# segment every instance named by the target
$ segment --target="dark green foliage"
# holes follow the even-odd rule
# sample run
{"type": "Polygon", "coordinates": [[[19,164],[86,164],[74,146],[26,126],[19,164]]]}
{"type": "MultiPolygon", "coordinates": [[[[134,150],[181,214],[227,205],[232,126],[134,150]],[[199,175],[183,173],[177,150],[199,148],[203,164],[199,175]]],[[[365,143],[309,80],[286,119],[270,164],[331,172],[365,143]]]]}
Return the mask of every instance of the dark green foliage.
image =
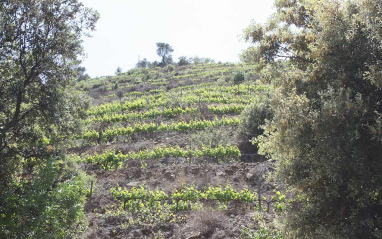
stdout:
{"type": "Polygon", "coordinates": [[[137,62],[136,67],[140,68],[144,68],[149,66],[151,63],[149,61],[148,62],[146,58],[143,58],[143,60],[138,61],[138,64],[137,62]]]}
{"type": "Polygon", "coordinates": [[[122,68],[121,67],[117,67],[115,74],[116,75],[118,75],[122,73],[122,68]]]}
{"type": "Polygon", "coordinates": [[[233,80],[232,78],[233,83],[237,85],[238,84],[242,83],[245,79],[245,73],[242,71],[235,71],[233,74],[233,80]]]}
{"type": "Polygon", "coordinates": [[[257,152],[257,144],[253,141],[257,136],[262,135],[264,131],[262,127],[265,123],[266,120],[272,120],[273,114],[270,104],[269,100],[264,97],[260,98],[260,97],[245,108],[241,114],[240,119],[240,123],[237,131],[236,136],[239,142],[241,150],[249,154],[253,154],[253,153],[257,152]]]}
{"type": "Polygon", "coordinates": [[[82,37],[88,34],[87,30],[93,30],[99,14],[86,8],[76,0],[60,1],[26,1],[16,0],[14,1],[2,1],[0,8],[0,169],[0,228],[1,238],[58,238],[77,230],[74,225],[82,218],[80,209],[83,202],[83,189],[77,188],[83,185],[84,176],[76,177],[80,172],[71,175],[71,169],[60,166],[62,157],[53,155],[60,154],[69,137],[79,131],[80,127],[79,121],[85,117],[88,102],[86,97],[72,88],[84,69],[78,68],[82,51],[82,37]],[[74,198],[64,198],[72,194],[74,198]],[[68,184],[78,185],[72,188],[68,184]]]}
{"type": "Polygon", "coordinates": [[[23,158],[27,158],[45,153],[39,142],[43,136],[60,141],[68,134],[73,134],[74,128],[69,123],[73,121],[66,117],[80,116],[85,114],[75,110],[82,107],[84,100],[74,94],[65,92],[65,88],[71,85],[77,77],[78,55],[82,53],[81,38],[84,34],[85,26],[89,29],[93,29],[98,16],[84,7],[75,0],[71,0],[64,3],[53,3],[53,1],[40,1],[36,3],[32,1],[12,1],[3,2],[0,6],[0,69],[1,73],[0,92],[0,184],[4,185],[11,179],[23,158]],[[78,104],[69,107],[72,99],[78,99],[78,104]]]}
{"type": "Polygon", "coordinates": [[[116,95],[117,95],[120,100],[121,100],[124,95],[124,92],[120,90],[118,91],[117,91],[116,95]]]}
{"type": "Polygon", "coordinates": [[[61,160],[64,156],[56,156],[47,159],[45,163],[36,168],[33,180],[28,179],[32,176],[27,175],[18,182],[11,183],[2,193],[1,200],[3,203],[0,213],[0,238],[71,238],[84,229],[84,203],[85,197],[89,191],[90,183],[90,179],[84,172],[77,170],[78,166],[74,162],[67,159],[61,160]]]}
{"type": "Polygon", "coordinates": [[[179,59],[178,64],[178,66],[185,66],[190,64],[190,62],[188,61],[186,56],[182,56],[177,59],[179,59]]]}
{"type": "Polygon", "coordinates": [[[277,175],[293,187],[294,201],[290,205],[285,218],[285,233],[290,238],[382,238],[382,199],[381,195],[382,181],[382,136],[381,131],[382,119],[381,66],[382,44],[382,28],[380,22],[382,10],[382,2],[378,0],[362,1],[302,1],[280,0],[276,2],[277,12],[265,26],[257,25],[250,26],[245,33],[248,40],[258,44],[242,56],[248,59],[259,59],[263,67],[261,79],[272,84],[276,90],[271,103],[274,114],[273,120],[266,123],[264,136],[259,136],[257,140],[261,152],[268,155],[277,161],[277,175]],[[286,59],[282,64],[279,59],[286,59]]]}
{"type": "Polygon", "coordinates": [[[170,64],[172,63],[172,59],[171,54],[174,50],[173,49],[168,43],[156,43],[157,47],[157,52],[158,56],[162,57],[162,63],[161,61],[162,66],[167,65],[165,64],[170,64]]]}
{"type": "Polygon", "coordinates": [[[79,82],[80,81],[90,80],[90,76],[86,73],[84,72],[86,72],[86,68],[84,67],[78,67],[77,69],[78,73],[78,77],[77,81],[79,82]]]}

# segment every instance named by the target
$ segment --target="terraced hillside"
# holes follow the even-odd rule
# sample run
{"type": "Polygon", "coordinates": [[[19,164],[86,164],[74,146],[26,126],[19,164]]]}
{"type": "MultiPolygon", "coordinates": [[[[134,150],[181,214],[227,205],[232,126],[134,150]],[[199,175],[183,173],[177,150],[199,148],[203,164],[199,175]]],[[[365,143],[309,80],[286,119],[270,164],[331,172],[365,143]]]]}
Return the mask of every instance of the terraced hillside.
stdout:
{"type": "Polygon", "coordinates": [[[243,148],[235,133],[240,122],[240,114],[244,108],[256,99],[268,94],[269,90],[266,86],[259,84],[255,72],[256,66],[250,65],[220,64],[204,64],[206,65],[178,66],[169,65],[163,68],[137,68],[112,77],[104,77],[80,82],[79,87],[88,92],[93,104],[87,113],[89,117],[84,123],[85,130],[82,135],[73,135],[75,140],[70,150],[73,156],[82,162],[82,167],[90,174],[94,175],[94,190],[90,193],[87,207],[90,226],[83,236],[85,238],[233,238],[248,237],[263,222],[263,229],[271,223],[276,211],[282,209],[284,197],[278,193],[274,185],[266,184],[263,177],[271,168],[268,162],[264,162],[263,158],[250,150],[243,148]],[[235,85],[232,81],[235,75],[245,73],[245,81],[235,85]],[[264,213],[259,213],[259,198],[264,198],[262,204],[264,213]]]}

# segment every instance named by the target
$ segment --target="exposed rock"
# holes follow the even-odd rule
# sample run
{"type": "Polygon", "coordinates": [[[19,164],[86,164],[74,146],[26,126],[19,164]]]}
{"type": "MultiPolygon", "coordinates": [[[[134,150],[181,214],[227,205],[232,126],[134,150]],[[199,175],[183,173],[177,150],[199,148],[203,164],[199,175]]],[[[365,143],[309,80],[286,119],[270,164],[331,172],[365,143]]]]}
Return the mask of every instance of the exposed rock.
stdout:
{"type": "Polygon", "coordinates": [[[187,237],[187,239],[196,239],[200,238],[201,233],[199,232],[197,233],[190,235],[192,236],[187,237]]]}
{"type": "Polygon", "coordinates": [[[130,187],[135,187],[139,186],[140,183],[138,182],[130,182],[125,186],[130,187]]]}
{"type": "Polygon", "coordinates": [[[254,173],[250,172],[249,171],[246,175],[247,180],[250,180],[254,179],[254,175],[255,177],[254,173]]]}
{"type": "Polygon", "coordinates": [[[256,179],[257,173],[255,169],[251,169],[247,172],[249,173],[246,173],[246,178],[247,180],[252,181],[256,179]]]}

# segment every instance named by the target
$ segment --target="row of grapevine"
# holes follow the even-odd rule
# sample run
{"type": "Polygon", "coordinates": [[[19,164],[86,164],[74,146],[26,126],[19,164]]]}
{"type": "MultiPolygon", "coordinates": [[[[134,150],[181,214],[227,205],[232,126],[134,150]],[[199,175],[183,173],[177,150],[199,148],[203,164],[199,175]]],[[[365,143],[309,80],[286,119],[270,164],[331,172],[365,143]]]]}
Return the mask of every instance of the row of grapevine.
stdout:
{"type": "MultiPolygon", "coordinates": [[[[198,108],[194,107],[174,107],[170,108],[162,108],[164,109],[156,108],[152,109],[142,112],[134,112],[123,114],[105,114],[101,116],[97,117],[91,117],[84,121],[87,124],[94,122],[105,122],[109,123],[116,122],[123,122],[129,120],[134,120],[153,119],[159,117],[168,118],[172,118],[183,114],[187,114],[198,111],[198,108]]],[[[243,105],[219,105],[217,106],[208,106],[208,111],[213,114],[226,114],[233,113],[238,114],[246,107],[243,105]]]]}
{"type": "Polygon", "coordinates": [[[215,200],[225,203],[232,201],[238,201],[250,203],[254,203],[257,198],[257,194],[252,192],[247,189],[244,189],[240,191],[234,190],[229,184],[225,188],[218,186],[216,187],[210,186],[204,190],[198,190],[194,187],[190,186],[186,186],[179,191],[176,189],[168,195],[164,191],[156,190],[151,190],[144,186],[131,188],[131,190],[123,189],[120,187],[112,188],[110,191],[114,198],[122,203],[125,210],[135,211],[138,212],[143,209],[150,210],[155,210],[161,205],[163,201],[167,201],[165,205],[176,212],[188,209],[187,205],[196,201],[215,200]]]}
{"type": "Polygon", "coordinates": [[[174,105],[175,101],[179,104],[181,104],[189,106],[196,105],[200,103],[205,103],[209,104],[213,103],[220,104],[247,104],[253,101],[254,96],[250,95],[243,95],[239,97],[235,95],[231,94],[225,94],[215,93],[211,92],[210,94],[206,95],[171,95],[156,97],[151,96],[149,97],[142,97],[138,99],[134,100],[128,101],[128,103],[109,103],[98,106],[91,109],[88,112],[89,115],[94,115],[99,116],[112,113],[119,112],[135,110],[140,110],[145,108],[152,109],[160,107],[170,107],[174,105]],[[132,104],[137,105],[134,109],[131,106],[132,104]]]}
{"type": "Polygon", "coordinates": [[[246,104],[250,102],[253,97],[250,93],[250,91],[259,91],[268,90],[263,87],[258,85],[240,86],[239,91],[236,87],[230,86],[223,86],[223,87],[214,85],[210,86],[205,85],[204,88],[190,88],[186,90],[166,92],[162,92],[154,95],[146,95],[134,100],[133,99],[126,102],[117,102],[107,103],[93,107],[87,112],[90,115],[100,115],[120,111],[127,111],[143,109],[147,107],[150,108],[171,105],[174,98],[178,98],[183,104],[195,104],[200,102],[211,103],[239,103],[246,104]],[[240,98],[235,94],[240,93],[240,98]]]}
{"type": "Polygon", "coordinates": [[[117,102],[107,103],[94,107],[87,111],[88,116],[89,115],[100,115],[108,112],[112,112],[128,110],[132,110],[141,109],[146,107],[146,101],[143,99],[137,99],[139,100],[132,101],[128,101],[121,103],[122,102],[117,102]]]}
{"type": "MultiPolygon", "coordinates": [[[[144,77],[151,76],[148,82],[154,84],[152,85],[159,84],[165,85],[168,84],[166,78],[175,79],[188,78],[192,78],[189,80],[194,80],[193,77],[197,76],[197,79],[204,78],[209,78],[212,76],[217,76],[226,75],[230,74],[233,70],[240,70],[249,71],[253,70],[255,66],[251,66],[226,64],[210,64],[206,65],[192,65],[187,69],[181,72],[173,73],[163,72],[166,76],[160,74],[162,69],[158,68],[135,69],[130,71],[126,74],[121,74],[113,77],[107,76],[94,78],[85,82],[79,82],[80,87],[85,85],[89,88],[93,88],[97,86],[97,85],[106,87],[107,91],[114,89],[112,86],[118,82],[134,82],[135,86],[144,77]]],[[[133,86],[129,84],[119,84],[119,89],[120,87],[127,88],[133,86]]]]}
{"type": "MultiPolygon", "coordinates": [[[[239,120],[238,116],[233,118],[226,118],[211,120],[192,120],[188,123],[184,121],[170,123],[168,124],[161,122],[161,124],[151,123],[140,123],[133,126],[121,127],[111,129],[107,129],[102,132],[102,140],[109,140],[115,137],[119,136],[123,136],[132,135],[136,133],[149,133],[171,131],[181,131],[198,130],[202,130],[214,126],[234,126],[239,124],[239,120]]],[[[84,133],[82,136],[76,136],[75,139],[82,139],[90,141],[99,140],[101,135],[93,129],[84,133]]]]}
{"type": "Polygon", "coordinates": [[[157,159],[173,157],[173,158],[186,157],[200,158],[205,157],[217,159],[221,162],[225,162],[227,161],[234,160],[241,156],[240,151],[237,146],[231,146],[229,145],[225,147],[221,145],[215,148],[212,148],[208,146],[203,146],[201,150],[197,149],[193,150],[189,149],[183,149],[178,146],[158,147],[151,151],[147,150],[143,150],[136,152],[130,152],[126,154],[118,153],[111,151],[101,154],[87,155],[79,160],[90,164],[94,164],[98,165],[103,169],[112,169],[118,168],[125,162],[129,160],[153,160],[157,159]]]}

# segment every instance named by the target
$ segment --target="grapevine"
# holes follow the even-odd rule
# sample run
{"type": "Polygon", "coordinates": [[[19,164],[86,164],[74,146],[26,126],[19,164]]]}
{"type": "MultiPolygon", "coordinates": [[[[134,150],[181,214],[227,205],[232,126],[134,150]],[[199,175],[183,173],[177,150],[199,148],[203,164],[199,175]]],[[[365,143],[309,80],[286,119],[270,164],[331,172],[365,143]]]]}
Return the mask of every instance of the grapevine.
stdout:
{"type": "Polygon", "coordinates": [[[120,187],[112,188],[110,191],[113,197],[114,198],[122,203],[124,210],[134,211],[138,211],[144,208],[148,210],[156,210],[163,205],[176,212],[188,210],[188,206],[197,201],[205,201],[212,200],[226,203],[232,201],[237,201],[249,203],[255,203],[257,196],[256,192],[252,193],[247,189],[244,189],[240,191],[234,190],[229,184],[224,188],[220,186],[215,187],[210,185],[209,187],[204,190],[199,190],[192,186],[185,185],[181,190],[174,189],[171,193],[167,194],[163,191],[157,190],[151,190],[146,187],[148,186],[134,187],[129,190],[120,187]]]}
{"type": "Polygon", "coordinates": [[[151,151],[147,150],[143,150],[136,152],[130,152],[126,154],[119,153],[111,151],[108,151],[102,154],[87,155],[80,160],[89,164],[95,164],[99,165],[103,169],[109,169],[118,168],[125,162],[129,160],[152,160],[171,157],[177,158],[182,157],[189,157],[198,158],[207,157],[217,159],[223,161],[233,160],[241,156],[240,151],[237,146],[231,146],[229,145],[225,147],[221,145],[215,148],[203,146],[201,150],[196,149],[194,150],[187,149],[183,149],[178,146],[158,147],[151,151]]]}

